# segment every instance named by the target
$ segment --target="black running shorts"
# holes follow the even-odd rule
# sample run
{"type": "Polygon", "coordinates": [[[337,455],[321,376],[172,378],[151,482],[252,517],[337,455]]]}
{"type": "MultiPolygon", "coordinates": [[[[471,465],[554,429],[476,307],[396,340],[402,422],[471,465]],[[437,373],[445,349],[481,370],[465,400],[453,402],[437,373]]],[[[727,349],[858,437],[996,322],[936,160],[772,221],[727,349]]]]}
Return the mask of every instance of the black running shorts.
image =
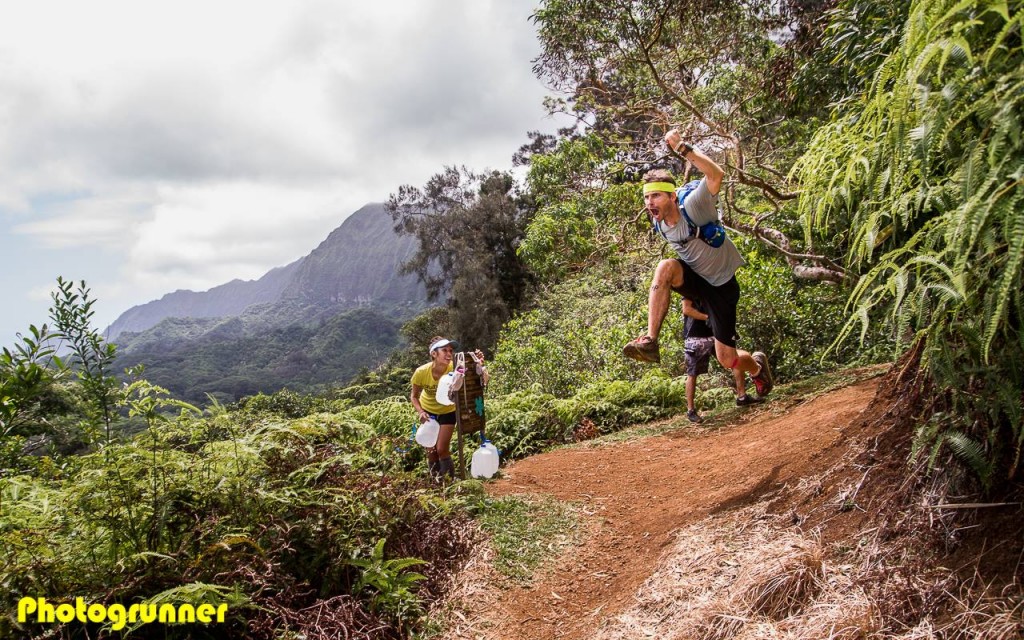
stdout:
{"type": "Polygon", "coordinates": [[[716,340],[735,349],[739,338],[736,329],[737,309],[740,293],[740,289],[735,276],[725,283],[717,287],[710,284],[684,261],[677,258],[683,269],[683,283],[681,287],[673,287],[673,290],[688,298],[701,300],[708,317],[708,323],[716,340]]]}

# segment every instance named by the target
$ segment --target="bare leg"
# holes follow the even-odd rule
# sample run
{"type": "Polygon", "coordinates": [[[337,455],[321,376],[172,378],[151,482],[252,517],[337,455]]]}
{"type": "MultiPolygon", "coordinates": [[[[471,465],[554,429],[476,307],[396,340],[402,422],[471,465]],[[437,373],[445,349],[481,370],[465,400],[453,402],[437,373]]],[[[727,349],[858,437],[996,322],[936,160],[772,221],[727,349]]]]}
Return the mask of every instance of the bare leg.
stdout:
{"type": "Polygon", "coordinates": [[[683,269],[676,259],[664,259],[659,262],[650,286],[648,310],[648,335],[653,338],[657,338],[664,320],[667,314],[673,287],[680,287],[683,283],[683,269]]]}
{"type": "Polygon", "coordinates": [[[688,375],[685,388],[686,392],[687,408],[691,411],[695,409],[695,398],[696,376],[688,375]]]}
{"type": "Polygon", "coordinates": [[[746,393],[745,378],[744,373],[748,373],[753,376],[757,374],[760,368],[756,361],[754,361],[749,352],[726,345],[716,339],[715,341],[716,355],[719,362],[724,368],[732,370],[737,387],[737,396],[742,398],[746,393]]]}
{"type": "Polygon", "coordinates": [[[741,397],[746,394],[745,379],[745,374],[741,369],[737,368],[732,370],[735,383],[736,396],[741,397]]]}
{"type": "Polygon", "coordinates": [[[438,438],[435,447],[437,458],[445,458],[450,457],[450,445],[454,430],[454,425],[446,424],[440,424],[439,429],[438,438]]]}
{"type": "Polygon", "coordinates": [[[454,430],[454,425],[442,424],[439,429],[438,440],[436,446],[438,454],[439,472],[442,477],[446,475],[450,477],[454,477],[454,465],[451,456],[450,445],[454,430]]]}

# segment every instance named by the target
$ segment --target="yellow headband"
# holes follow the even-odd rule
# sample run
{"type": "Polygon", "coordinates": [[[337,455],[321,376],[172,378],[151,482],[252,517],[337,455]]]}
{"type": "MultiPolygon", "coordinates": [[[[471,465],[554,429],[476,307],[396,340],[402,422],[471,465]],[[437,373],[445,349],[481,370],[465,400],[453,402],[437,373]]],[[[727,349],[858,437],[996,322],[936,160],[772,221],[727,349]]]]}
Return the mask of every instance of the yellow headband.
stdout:
{"type": "Polygon", "coordinates": [[[676,186],[674,184],[666,182],[650,182],[643,185],[643,194],[645,195],[651,192],[662,192],[675,193],[676,186]]]}

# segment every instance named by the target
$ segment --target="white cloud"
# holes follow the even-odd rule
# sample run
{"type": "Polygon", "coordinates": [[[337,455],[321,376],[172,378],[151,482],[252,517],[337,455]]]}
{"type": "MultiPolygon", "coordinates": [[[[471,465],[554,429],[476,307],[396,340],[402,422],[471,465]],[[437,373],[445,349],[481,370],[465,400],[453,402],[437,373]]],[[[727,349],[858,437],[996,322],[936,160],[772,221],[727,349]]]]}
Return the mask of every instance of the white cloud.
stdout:
{"type": "Polygon", "coordinates": [[[161,190],[161,202],[153,208],[153,216],[138,227],[138,239],[129,256],[132,269],[145,279],[167,277],[171,274],[182,274],[194,281],[211,281],[207,268],[222,272],[227,268],[236,270],[232,277],[251,278],[260,276],[271,266],[279,266],[311,251],[310,238],[322,238],[341,223],[342,218],[363,202],[340,203],[333,189],[313,190],[245,183],[197,187],[167,187],[161,190]]]}
{"type": "MultiPolygon", "coordinates": [[[[68,278],[87,279],[116,315],[127,308],[181,287],[203,290],[234,278],[253,278],[308,253],[348,214],[367,202],[383,200],[401,184],[420,185],[446,165],[505,169],[529,130],[556,126],[543,118],[542,88],[529,69],[539,50],[529,16],[536,4],[531,0],[380,0],[371,4],[328,0],[242,2],[238,0],[157,2],[40,0],[6,6],[0,32],[0,250],[32,271],[0,274],[0,294],[8,301],[25,300],[29,286],[39,289],[58,275],[45,272],[51,262],[68,278]]],[[[13,328],[0,325],[0,342],[27,323],[12,313],[13,328]]]]}
{"type": "Polygon", "coordinates": [[[128,247],[134,239],[133,227],[138,223],[139,216],[147,210],[150,204],[148,199],[125,193],[119,193],[104,197],[86,197],[49,206],[55,213],[44,218],[15,225],[12,229],[13,234],[33,237],[46,249],[67,249],[93,247],[128,247]]]}

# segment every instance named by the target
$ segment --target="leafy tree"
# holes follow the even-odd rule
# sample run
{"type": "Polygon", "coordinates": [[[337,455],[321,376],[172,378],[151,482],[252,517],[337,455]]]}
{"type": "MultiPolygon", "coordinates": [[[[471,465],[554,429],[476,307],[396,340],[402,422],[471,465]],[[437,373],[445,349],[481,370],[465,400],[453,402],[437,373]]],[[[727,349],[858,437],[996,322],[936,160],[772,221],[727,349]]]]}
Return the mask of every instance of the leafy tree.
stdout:
{"type": "Polygon", "coordinates": [[[450,167],[432,177],[422,189],[406,185],[390,196],[386,207],[394,220],[396,231],[414,235],[419,242],[418,250],[403,268],[406,273],[415,273],[424,284],[431,299],[446,298],[452,312],[452,330],[466,347],[490,348],[495,342],[501,326],[522,303],[533,277],[516,251],[533,210],[531,200],[519,193],[512,177],[505,173],[474,174],[465,169],[450,167]]]}
{"type": "Polygon", "coordinates": [[[93,441],[101,428],[105,435],[105,441],[109,443],[112,436],[112,426],[117,417],[119,381],[113,374],[113,363],[116,357],[116,345],[106,342],[92,326],[94,300],[90,296],[90,291],[83,280],[75,287],[74,283],[57,277],[58,288],[52,295],[51,318],[62,340],[70,350],[70,363],[84,392],[86,418],[85,427],[93,441]]]}
{"type": "MultiPolygon", "coordinates": [[[[721,1],[547,0],[535,15],[543,50],[535,65],[535,72],[554,87],[569,94],[568,100],[550,100],[549,108],[574,114],[580,126],[562,133],[565,138],[596,136],[604,148],[595,158],[600,179],[595,182],[593,169],[571,174],[561,185],[571,194],[604,187],[601,183],[632,182],[653,165],[667,165],[685,178],[694,171],[677,155],[658,155],[662,135],[669,127],[680,127],[688,140],[699,143],[727,168],[728,181],[723,192],[727,225],[753,236],[784,258],[798,278],[841,281],[846,271],[829,257],[829,247],[801,246],[795,235],[800,230],[794,207],[797,193],[784,175],[807,138],[806,113],[794,118],[792,101],[780,99],[795,75],[795,58],[813,49],[806,44],[816,31],[806,25],[828,2],[721,1]]],[[[521,151],[535,168],[550,142],[535,137],[533,145],[521,151]]],[[[540,200],[543,213],[557,214],[556,200],[540,200]]],[[[616,228],[634,217],[628,209],[619,209],[616,228]]],[[[570,168],[573,164],[569,147],[554,145],[570,168]]],[[[543,214],[537,219],[555,230],[543,214]]]]}
{"type": "Polygon", "coordinates": [[[46,446],[63,451],[73,450],[97,442],[102,431],[106,443],[111,441],[113,423],[118,420],[119,382],[111,373],[117,347],[104,341],[91,325],[94,302],[84,281],[77,285],[58,277],[50,313],[55,331],[44,325],[40,328],[31,325],[29,336],[19,336],[21,343],[0,353],[0,436],[3,440],[0,450],[10,464],[19,459],[27,439],[37,435],[35,448],[46,446]],[[58,352],[68,352],[66,361],[59,356],[58,352]],[[78,385],[69,384],[73,377],[78,385]]]}
{"type": "Polygon", "coordinates": [[[793,105],[788,113],[792,117],[805,116],[815,118],[825,114],[830,105],[840,108],[855,104],[860,95],[869,87],[878,67],[899,45],[911,4],[910,0],[839,0],[834,7],[810,21],[798,48],[805,52],[793,76],[788,92],[793,105]]]}
{"type": "Polygon", "coordinates": [[[1024,354],[1020,323],[1024,313],[1020,277],[1024,262],[1024,188],[1024,140],[1021,135],[1024,77],[1021,29],[1024,19],[1021,4],[981,0],[915,0],[899,47],[877,68],[868,91],[817,133],[796,171],[806,193],[800,204],[808,232],[837,238],[847,249],[847,265],[861,275],[852,299],[855,315],[845,333],[883,320],[891,324],[897,351],[917,342],[927,379],[948,392],[932,392],[927,404],[942,419],[922,430],[922,446],[950,445],[989,484],[1018,475],[1024,438],[1024,376],[1019,365],[1024,354]]]}
{"type": "Polygon", "coordinates": [[[69,439],[65,428],[65,417],[75,411],[76,405],[73,395],[64,383],[70,372],[55,352],[54,344],[55,338],[46,325],[38,328],[31,324],[28,335],[18,335],[20,342],[0,352],[0,471],[0,477],[7,471],[17,472],[32,461],[24,455],[31,439],[35,436],[36,448],[52,442],[55,437],[62,441],[69,439]]]}
{"type": "Polygon", "coordinates": [[[0,355],[0,437],[19,435],[26,436],[46,432],[49,418],[64,407],[55,386],[70,373],[56,353],[53,343],[55,337],[44,324],[40,329],[31,324],[28,336],[19,334],[20,343],[10,349],[5,347],[0,355]]]}
{"type": "Polygon", "coordinates": [[[593,132],[584,135],[562,138],[550,151],[531,156],[527,185],[538,206],[537,212],[531,221],[519,250],[520,256],[534,271],[547,280],[555,280],[609,261],[615,262],[623,245],[636,240],[637,223],[643,215],[634,184],[622,184],[610,171],[615,164],[615,149],[593,132]]]}
{"type": "Polygon", "coordinates": [[[451,312],[447,306],[430,308],[401,326],[400,333],[409,345],[404,357],[400,363],[407,366],[417,366],[424,363],[427,356],[426,349],[432,337],[438,335],[453,335],[451,312]]]}

